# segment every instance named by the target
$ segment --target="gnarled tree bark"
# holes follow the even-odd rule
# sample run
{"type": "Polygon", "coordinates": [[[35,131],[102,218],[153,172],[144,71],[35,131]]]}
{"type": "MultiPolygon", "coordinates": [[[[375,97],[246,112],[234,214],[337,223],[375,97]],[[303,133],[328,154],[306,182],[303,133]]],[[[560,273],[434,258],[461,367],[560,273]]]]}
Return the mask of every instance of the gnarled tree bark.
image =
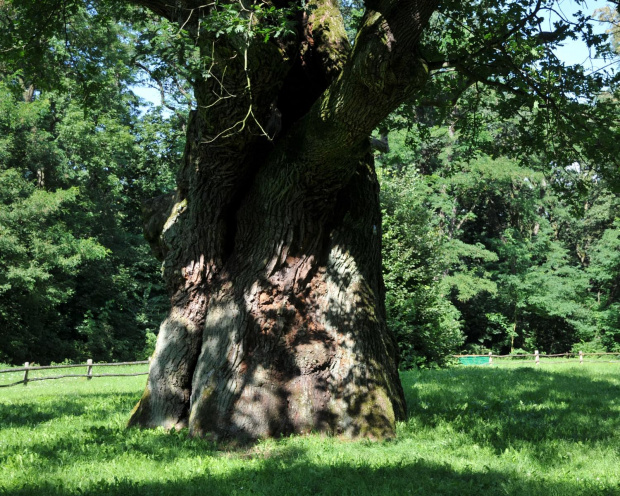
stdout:
{"type": "MultiPolygon", "coordinates": [[[[147,207],[147,237],[164,264],[164,275],[171,294],[171,311],[161,327],[145,393],[132,413],[130,425],[173,428],[188,426],[192,435],[247,439],[318,430],[351,436],[384,437],[394,435],[395,421],[405,417],[405,405],[397,371],[397,347],[385,324],[384,293],[381,272],[381,225],[378,190],[368,138],[373,128],[394,108],[424,84],[428,69],[416,52],[418,40],[438,2],[394,0],[369,3],[354,49],[350,48],[335,0],[317,0],[309,15],[300,20],[297,40],[275,43],[256,42],[240,49],[238,40],[198,38],[202,52],[213,60],[211,78],[194,82],[198,107],[189,121],[186,150],[175,196],[156,200],[147,207]],[[272,142],[261,131],[277,109],[280,131],[272,142]]],[[[209,9],[189,0],[173,3],[142,0],[136,2],[195,31],[209,9]]]]}

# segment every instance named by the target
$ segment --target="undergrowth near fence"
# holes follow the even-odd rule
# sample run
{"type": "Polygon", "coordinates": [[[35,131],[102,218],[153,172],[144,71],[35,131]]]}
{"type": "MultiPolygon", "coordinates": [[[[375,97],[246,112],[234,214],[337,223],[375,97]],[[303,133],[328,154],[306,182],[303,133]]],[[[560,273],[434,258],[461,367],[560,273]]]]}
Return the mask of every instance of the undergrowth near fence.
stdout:
{"type": "Polygon", "coordinates": [[[138,399],[145,381],[143,377],[80,379],[36,383],[0,391],[0,494],[67,496],[76,494],[109,495],[233,495],[238,494],[293,495],[408,495],[475,495],[620,495],[620,375],[617,367],[590,364],[548,369],[530,367],[459,367],[443,370],[415,371],[401,374],[409,408],[408,420],[399,424],[397,439],[383,442],[348,442],[320,435],[263,441],[251,447],[237,448],[189,438],[186,432],[125,430],[128,413],[138,399]]]}

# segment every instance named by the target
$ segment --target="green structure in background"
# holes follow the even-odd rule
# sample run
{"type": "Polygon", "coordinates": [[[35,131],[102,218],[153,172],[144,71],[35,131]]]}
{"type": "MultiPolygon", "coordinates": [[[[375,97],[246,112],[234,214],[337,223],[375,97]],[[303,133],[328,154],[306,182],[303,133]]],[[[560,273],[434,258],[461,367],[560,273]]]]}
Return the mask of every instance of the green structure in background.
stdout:
{"type": "Polygon", "coordinates": [[[488,356],[475,356],[471,357],[461,357],[459,358],[459,362],[464,365],[489,365],[490,361],[488,356]]]}

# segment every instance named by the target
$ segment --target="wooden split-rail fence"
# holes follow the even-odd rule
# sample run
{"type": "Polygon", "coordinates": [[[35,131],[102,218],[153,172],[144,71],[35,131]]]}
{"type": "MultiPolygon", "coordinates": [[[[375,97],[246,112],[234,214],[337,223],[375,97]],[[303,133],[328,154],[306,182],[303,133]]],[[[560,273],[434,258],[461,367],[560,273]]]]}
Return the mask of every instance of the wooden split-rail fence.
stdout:
{"type": "MultiPolygon", "coordinates": [[[[0,370],[0,374],[7,373],[23,373],[23,378],[19,381],[6,384],[0,384],[0,388],[14,386],[22,384],[25,386],[30,382],[68,378],[86,378],[90,380],[97,377],[122,377],[147,375],[149,371],[126,373],[93,373],[93,367],[110,367],[144,365],[149,364],[150,360],[130,362],[108,363],[93,363],[92,359],[88,359],[86,364],[70,364],[43,366],[31,365],[27,362],[21,367],[0,370]],[[75,373],[50,376],[33,377],[28,374],[32,371],[59,369],[69,369],[72,368],[86,368],[86,373],[80,374],[75,373]]],[[[581,365],[585,362],[604,363],[620,363],[620,353],[587,353],[580,351],[579,353],[541,354],[537,350],[532,354],[495,355],[491,353],[480,355],[451,355],[465,365],[492,365],[495,359],[533,359],[535,365],[539,365],[542,357],[545,364],[552,363],[576,363],[577,356],[581,365]],[[618,356],[618,359],[605,361],[600,358],[618,356]],[[598,356],[596,360],[586,360],[585,356],[598,356]],[[557,360],[546,360],[551,357],[557,360]],[[568,360],[560,360],[564,357],[568,360]]]]}
{"type": "Polygon", "coordinates": [[[540,354],[537,349],[533,354],[519,354],[497,355],[490,353],[482,355],[450,355],[454,358],[457,358],[461,364],[468,365],[492,365],[494,359],[520,359],[525,360],[533,358],[535,365],[539,365],[542,357],[545,364],[554,363],[575,363],[578,356],[580,365],[585,362],[596,363],[620,363],[620,359],[604,360],[602,358],[617,356],[620,358],[620,353],[594,353],[579,351],[578,353],[574,352],[570,352],[557,354],[540,354]],[[599,358],[592,360],[584,359],[587,356],[594,356],[599,358]]]}
{"type": "Polygon", "coordinates": [[[133,373],[93,373],[93,367],[114,367],[123,366],[142,365],[149,364],[151,360],[131,362],[105,363],[93,363],[92,359],[88,359],[86,364],[71,364],[40,366],[31,366],[30,362],[26,362],[23,367],[17,367],[8,369],[0,370],[0,374],[7,373],[19,373],[23,372],[23,378],[19,381],[7,384],[0,384],[0,388],[14,386],[22,384],[26,387],[29,382],[67,378],[75,378],[84,377],[90,380],[96,377],[122,377],[147,375],[149,371],[133,373]],[[82,374],[77,373],[48,376],[33,377],[28,375],[31,371],[35,371],[57,369],[68,369],[70,368],[86,368],[86,373],[82,374]]]}

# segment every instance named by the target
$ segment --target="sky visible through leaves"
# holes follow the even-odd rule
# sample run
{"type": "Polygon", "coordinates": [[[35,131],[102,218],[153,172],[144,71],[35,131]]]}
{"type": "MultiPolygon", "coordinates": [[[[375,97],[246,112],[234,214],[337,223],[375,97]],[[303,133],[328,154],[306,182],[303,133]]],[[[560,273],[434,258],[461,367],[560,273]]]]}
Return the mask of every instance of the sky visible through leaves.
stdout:
{"type": "MultiPolygon", "coordinates": [[[[597,57],[592,50],[587,47],[586,43],[581,40],[567,40],[560,49],[556,51],[556,55],[568,65],[581,64],[588,69],[595,70],[609,63],[597,57]]],[[[573,0],[564,0],[559,2],[560,13],[566,18],[572,19],[573,14],[580,10],[590,14],[596,10],[609,4],[603,0],[592,0],[585,2],[585,6],[580,6],[573,0]]],[[[132,87],[133,92],[148,103],[154,105],[161,105],[161,97],[159,89],[143,85],[137,85],[132,87]]],[[[558,18],[550,15],[543,23],[541,27],[546,30],[553,31],[553,21],[558,18]]],[[[595,21],[593,28],[595,33],[602,33],[609,27],[603,22],[595,21]]]]}

